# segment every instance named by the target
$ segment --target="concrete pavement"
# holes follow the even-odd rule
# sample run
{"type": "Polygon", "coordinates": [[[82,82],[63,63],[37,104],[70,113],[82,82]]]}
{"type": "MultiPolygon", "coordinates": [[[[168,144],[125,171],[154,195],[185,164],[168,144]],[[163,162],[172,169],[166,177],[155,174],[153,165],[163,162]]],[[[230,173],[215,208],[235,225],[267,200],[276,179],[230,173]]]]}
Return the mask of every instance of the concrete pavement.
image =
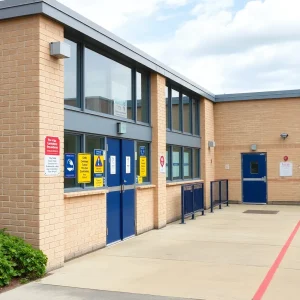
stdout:
{"type": "MultiPolygon", "coordinates": [[[[34,299],[81,299],[156,300],[173,298],[186,299],[224,300],[251,300],[298,222],[300,218],[300,206],[256,206],[232,205],[221,210],[216,210],[214,214],[207,213],[204,217],[199,217],[194,221],[188,220],[185,225],[174,223],[161,230],[149,232],[145,234],[74,260],[66,264],[64,268],[57,270],[51,275],[37,282],[0,295],[0,300],[34,299]],[[279,210],[277,215],[247,214],[243,213],[247,209],[262,210],[279,210]]],[[[300,232],[298,232],[270,283],[262,299],[271,300],[280,300],[284,298],[291,300],[298,300],[300,296],[300,232]]]]}

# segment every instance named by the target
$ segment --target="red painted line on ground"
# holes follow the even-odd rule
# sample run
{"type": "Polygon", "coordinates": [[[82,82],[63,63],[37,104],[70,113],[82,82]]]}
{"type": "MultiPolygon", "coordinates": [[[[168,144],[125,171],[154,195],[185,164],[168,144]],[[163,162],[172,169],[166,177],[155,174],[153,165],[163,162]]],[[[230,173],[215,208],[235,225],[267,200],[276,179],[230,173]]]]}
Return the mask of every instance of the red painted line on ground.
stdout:
{"type": "Polygon", "coordinates": [[[298,231],[300,227],[300,220],[297,225],[295,227],[293,231],[277,257],[264,279],[257,291],[252,300],[261,300],[267,289],[270,283],[271,282],[276,271],[284,257],[290,245],[298,231]]]}

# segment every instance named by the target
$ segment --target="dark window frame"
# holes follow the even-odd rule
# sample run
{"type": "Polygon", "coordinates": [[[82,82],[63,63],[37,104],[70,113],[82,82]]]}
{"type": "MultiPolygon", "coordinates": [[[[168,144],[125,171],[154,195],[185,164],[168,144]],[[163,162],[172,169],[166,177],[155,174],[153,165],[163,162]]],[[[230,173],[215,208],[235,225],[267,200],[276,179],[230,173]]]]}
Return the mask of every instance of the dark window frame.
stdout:
{"type": "Polygon", "coordinates": [[[95,46],[91,43],[88,43],[77,38],[72,34],[65,34],[65,39],[69,40],[77,44],[77,97],[76,102],[78,107],[67,105],[65,105],[65,108],[70,110],[81,111],[90,114],[112,119],[126,122],[130,123],[134,123],[145,126],[151,126],[151,82],[150,78],[151,72],[147,69],[139,66],[135,66],[134,63],[128,62],[128,61],[110,53],[106,50],[100,47],[95,46]],[[99,54],[109,59],[126,67],[130,68],[132,76],[131,75],[132,93],[131,91],[132,99],[132,111],[133,117],[132,119],[128,119],[86,109],[85,100],[85,50],[86,48],[99,54]],[[137,89],[136,80],[136,72],[139,72],[147,77],[147,85],[148,119],[148,123],[137,121],[137,102],[136,87],[137,89]]]}
{"type": "Polygon", "coordinates": [[[168,124],[165,131],[178,133],[191,136],[200,137],[200,101],[200,96],[193,93],[189,92],[185,89],[181,88],[177,85],[172,82],[166,82],[166,86],[168,89],[168,118],[169,116],[168,124]],[[172,90],[179,91],[179,98],[180,104],[179,104],[181,109],[179,113],[179,126],[180,130],[173,129],[173,122],[172,101],[172,90]],[[182,95],[189,97],[190,114],[190,120],[191,132],[184,132],[184,123],[183,104],[182,95]],[[195,113],[196,120],[193,120],[193,100],[195,100],[196,106],[196,115],[195,113]],[[199,131],[199,132],[195,132],[194,127],[196,121],[196,127],[199,131]]]}

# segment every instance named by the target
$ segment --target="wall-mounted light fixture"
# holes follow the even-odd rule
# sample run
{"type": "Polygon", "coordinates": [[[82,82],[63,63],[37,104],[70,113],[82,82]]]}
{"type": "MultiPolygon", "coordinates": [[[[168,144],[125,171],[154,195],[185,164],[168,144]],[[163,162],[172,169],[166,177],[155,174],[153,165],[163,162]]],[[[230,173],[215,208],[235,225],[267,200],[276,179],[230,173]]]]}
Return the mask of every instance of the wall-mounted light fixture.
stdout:
{"type": "Polygon", "coordinates": [[[216,145],[215,141],[208,141],[208,146],[209,148],[213,148],[217,146],[216,145]]]}
{"type": "Polygon", "coordinates": [[[281,133],[280,135],[283,140],[284,138],[284,140],[289,136],[288,133],[281,133]]]}
{"type": "Polygon", "coordinates": [[[71,50],[70,45],[64,42],[54,42],[50,43],[50,55],[59,59],[61,59],[70,58],[71,54],[71,50]]]}

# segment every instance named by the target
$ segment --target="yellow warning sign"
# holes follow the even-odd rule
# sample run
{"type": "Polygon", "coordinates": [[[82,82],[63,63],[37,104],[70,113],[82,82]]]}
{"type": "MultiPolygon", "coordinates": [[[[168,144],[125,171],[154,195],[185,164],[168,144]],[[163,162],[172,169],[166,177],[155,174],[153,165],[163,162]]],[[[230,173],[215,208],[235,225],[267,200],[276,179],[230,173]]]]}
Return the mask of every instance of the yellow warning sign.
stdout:
{"type": "Polygon", "coordinates": [[[94,187],[97,188],[103,187],[104,183],[103,185],[103,177],[94,177],[94,187]]]}
{"type": "Polygon", "coordinates": [[[104,159],[103,150],[94,150],[94,172],[95,174],[104,173],[104,159]]]}
{"type": "Polygon", "coordinates": [[[91,181],[91,154],[85,153],[79,153],[78,156],[78,170],[77,168],[78,174],[78,183],[90,183],[91,181]]]}
{"type": "Polygon", "coordinates": [[[141,157],[140,158],[140,177],[147,177],[147,157],[143,157],[145,156],[141,157]]]}
{"type": "Polygon", "coordinates": [[[143,182],[143,178],[140,176],[138,176],[138,184],[142,184],[143,182]]]}

